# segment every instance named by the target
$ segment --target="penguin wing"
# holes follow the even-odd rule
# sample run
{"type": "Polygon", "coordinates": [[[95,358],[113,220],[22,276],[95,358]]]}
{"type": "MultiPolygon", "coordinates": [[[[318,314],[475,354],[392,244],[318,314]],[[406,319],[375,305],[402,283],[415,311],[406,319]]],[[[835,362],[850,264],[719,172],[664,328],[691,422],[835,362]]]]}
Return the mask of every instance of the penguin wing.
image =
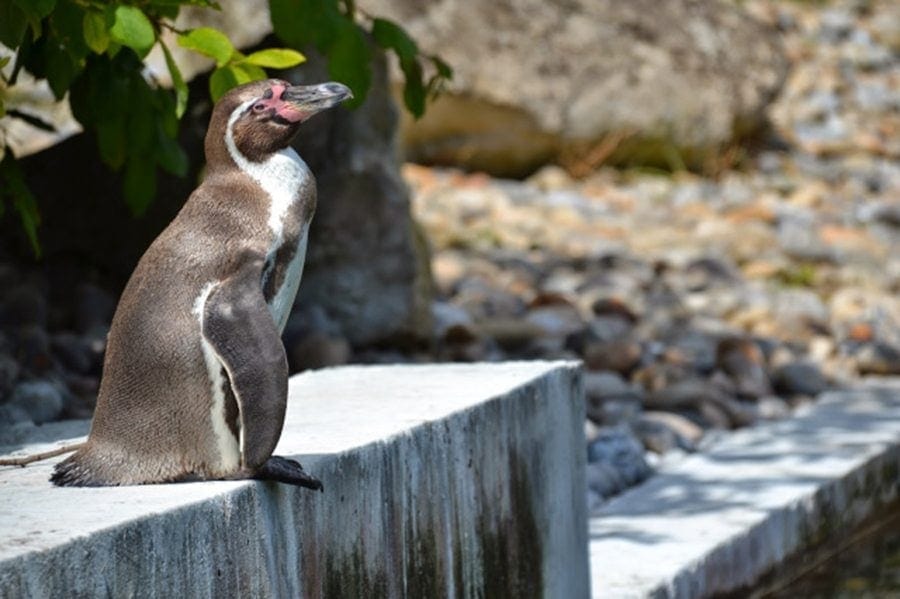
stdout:
{"type": "Polygon", "coordinates": [[[287,404],[288,370],[286,355],[280,336],[260,288],[262,260],[251,264],[219,283],[210,291],[205,304],[202,322],[202,335],[215,351],[226,370],[240,411],[241,427],[241,454],[244,467],[255,469],[262,465],[271,455],[281,434],[287,404]]]}

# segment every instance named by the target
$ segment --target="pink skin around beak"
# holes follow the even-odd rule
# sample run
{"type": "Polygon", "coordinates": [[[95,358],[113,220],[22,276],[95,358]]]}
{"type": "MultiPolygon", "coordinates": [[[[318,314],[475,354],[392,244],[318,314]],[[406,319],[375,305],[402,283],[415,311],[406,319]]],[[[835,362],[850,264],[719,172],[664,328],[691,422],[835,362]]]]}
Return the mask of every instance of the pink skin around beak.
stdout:
{"type": "Polygon", "coordinates": [[[345,85],[337,83],[326,83],[312,86],[290,86],[278,84],[273,85],[270,92],[258,102],[257,106],[261,104],[267,109],[274,110],[274,114],[290,124],[304,121],[316,113],[333,106],[345,99],[353,97],[350,91],[345,85]]]}

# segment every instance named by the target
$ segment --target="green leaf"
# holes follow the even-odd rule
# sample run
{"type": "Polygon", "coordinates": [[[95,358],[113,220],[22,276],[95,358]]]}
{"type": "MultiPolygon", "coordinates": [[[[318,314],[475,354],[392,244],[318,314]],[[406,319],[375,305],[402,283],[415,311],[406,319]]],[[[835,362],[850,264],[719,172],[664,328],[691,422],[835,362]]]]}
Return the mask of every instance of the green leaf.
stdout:
{"type": "Polygon", "coordinates": [[[10,56],[6,56],[4,57],[0,57],[0,70],[4,67],[10,62],[11,58],[10,56]]]}
{"type": "Polygon", "coordinates": [[[156,40],[155,32],[149,19],[138,7],[121,5],[114,8],[114,21],[112,26],[109,30],[110,37],[114,40],[133,49],[143,58],[150,51],[156,40]]]}
{"type": "Polygon", "coordinates": [[[179,69],[166,45],[160,39],[160,44],[165,57],[165,61],[171,77],[174,90],[175,90],[176,100],[175,114],[178,119],[182,117],[186,109],[189,92],[188,88],[179,69]]]}
{"type": "Polygon", "coordinates": [[[272,48],[255,52],[244,58],[240,62],[268,68],[283,69],[289,68],[297,65],[305,61],[305,57],[301,53],[291,49],[281,48],[272,48]]]}
{"type": "Polygon", "coordinates": [[[184,2],[171,3],[165,2],[154,2],[152,3],[154,15],[158,18],[164,18],[173,21],[177,18],[180,9],[180,5],[184,2]]]}
{"type": "Polygon", "coordinates": [[[452,69],[442,60],[436,56],[427,57],[432,61],[436,71],[426,85],[423,81],[423,74],[420,58],[419,50],[416,44],[402,28],[394,23],[385,19],[377,18],[373,20],[372,35],[377,44],[386,49],[393,50],[397,56],[405,81],[403,93],[404,103],[409,111],[418,119],[424,114],[427,96],[436,94],[440,89],[444,81],[452,76],[452,69]]]}
{"type": "Polygon", "coordinates": [[[16,5],[21,9],[27,21],[31,26],[34,38],[38,38],[41,34],[42,28],[41,20],[51,13],[56,3],[56,0],[13,0],[16,5]]]}
{"type": "Polygon", "coordinates": [[[0,3],[0,42],[9,48],[17,48],[22,41],[27,27],[27,20],[21,9],[8,0],[2,0],[0,3]]]}
{"type": "Polygon", "coordinates": [[[260,67],[250,64],[237,63],[230,65],[236,72],[236,77],[239,84],[242,84],[267,78],[266,72],[260,67]]]}
{"type": "Polygon", "coordinates": [[[186,176],[188,167],[188,160],[187,155],[183,148],[178,144],[176,140],[166,134],[166,133],[161,125],[157,130],[158,137],[157,142],[156,159],[159,166],[168,172],[180,177],[186,176]]]}
{"type": "Polygon", "coordinates": [[[353,23],[344,19],[338,29],[338,34],[327,51],[329,72],[332,78],[347,85],[353,91],[354,99],[344,104],[350,107],[359,106],[364,100],[371,83],[370,49],[361,30],[353,23]]]}
{"type": "Polygon", "coordinates": [[[19,214],[22,226],[31,245],[36,258],[40,258],[41,250],[37,233],[37,229],[41,220],[36,201],[28,188],[17,162],[11,152],[7,152],[0,164],[0,179],[3,183],[0,187],[0,198],[5,197],[11,199],[14,207],[19,214]]]}
{"type": "Polygon", "coordinates": [[[390,49],[394,50],[401,62],[416,60],[419,51],[416,44],[401,27],[386,19],[377,18],[373,20],[372,31],[373,37],[377,44],[386,49],[390,49]]]}
{"type": "Polygon", "coordinates": [[[238,83],[234,69],[230,67],[218,67],[212,74],[209,81],[210,95],[215,103],[229,90],[238,85],[238,83]]]}
{"type": "Polygon", "coordinates": [[[85,40],[83,25],[85,11],[73,2],[66,1],[59,4],[49,18],[50,32],[44,34],[67,52],[79,71],[83,66],[84,58],[91,52],[85,40]]]}
{"type": "Polygon", "coordinates": [[[190,31],[186,34],[179,35],[177,39],[180,46],[200,53],[215,59],[218,67],[221,67],[228,63],[235,51],[233,46],[229,39],[221,32],[213,28],[207,27],[201,27],[190,31]]]}
{"type": "Polygon", "coordinates": [[[453,69],[442,59],[438,56],[434,55],[429,57],[436,69],[439,76],[446,80],[452,79],[453,75],[453,69]]]}
{"type": "Polygon", "coordinates": [[[245,83],[266,78],[266,73],[258,66],[247,64],[236,63],[217,68],[210,77],[210,94],[214,102],[217,101],[228,91],[233,88],[245,83]]]}
{"type": "Polygon", "coordinates": [[[89,11],[85,13],[83,20],[83,29],[85,42],[92,51],[100,55],[108,49],[110,41],[110,36],[106,16],[104,13],[96,11],[89,11]]]}
{"type": "Polygon", "coordinates": [[[13,0],[26,15],[30,19],[39,21],[51,13],[56,4],[57,0],[13,0]]]}
{"type": "Polygon", "coordinates": [[[114,170],[118,170],[124,164],[126,153],[126,139],[124,127],[122,120],[118,118],[97,122],[97,131],[98,145],[102,161],[114,170]]]}
{"type": "Polygon", "coordinates": [[[156,192],[156,182],[155,161],[149,160],[143,156],[131,156],[126,166],[124,180],[124,193],[126,203],[134,216],[140,216],[144,214],[155,196],[156,192]]]}
{"type": "Polygon", "coordinates": [[[132,156],[139,153],[145,153],[153,148],[155,144],[154,125],[157,114],[153,106],[153,91],[139,73],[135,72],[129,81],[130,93],[130,102],[124,112],[127,150],[128,155],[132,156]]]}
{"type": "Polygon", "coordinates": [[[63,47],[53,43],[48,43],[43,46],[46,79],[56,99],[60,100],[64,97],[72,82],[80,71],[80,66],[74,62],[72,57],[63,47]]]}
{"type": "Polygon", "coordinates": [[[427,95],[426,88],[422,80],[422,70],[418,60],[413,60],[405,63],[401,62],[401,67],[404,73],[405,79],[403,94],[405,107],[418,119],[424,114],[427,95]]]}
{"type": "Polygon", "coordinates": [[[346,21],[338,9],[337,3],[333,1],[311,0],[269,0],[270,18],[275,34],[283,41],[290,46],[299,47],[309,44],[315,44],[322,52],[336,35],[342,21],[346,21]]]}

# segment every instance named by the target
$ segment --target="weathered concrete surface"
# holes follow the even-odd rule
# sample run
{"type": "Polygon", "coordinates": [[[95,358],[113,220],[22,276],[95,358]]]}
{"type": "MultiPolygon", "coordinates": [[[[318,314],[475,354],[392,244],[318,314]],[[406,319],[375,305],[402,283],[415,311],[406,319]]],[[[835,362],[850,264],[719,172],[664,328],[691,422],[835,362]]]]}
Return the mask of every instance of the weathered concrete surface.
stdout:
{"type": "Polygon", "coordinates": [[[593,597],[701,597],[746,586],[790,554],[852,527],[870,513],[900,496],[900,383],[880,383],[864,389],[829,394],[807,412],[794,419],[735,433],[703,454],[694,455],[664,470],[645,484],[613,500],[590,518],[590,553],[593,597]]]}
{"type": "MultiPolygon", "coordinates": [[[[89,489],[55,488],[48,482],[52,461],[22,469],[0,469],[0,597],[459,597],[587,597],[588,591],[584,494],[583,400],[579,371],[573,363],[510,363],[506,364],[338,368],[293,377],[286,426],[277,453],[298,458],[326,484],[324,495],[271,483],[236,481],[89,489]]],[[[46,447],[25,446],[28,452],[46,447]]]]}

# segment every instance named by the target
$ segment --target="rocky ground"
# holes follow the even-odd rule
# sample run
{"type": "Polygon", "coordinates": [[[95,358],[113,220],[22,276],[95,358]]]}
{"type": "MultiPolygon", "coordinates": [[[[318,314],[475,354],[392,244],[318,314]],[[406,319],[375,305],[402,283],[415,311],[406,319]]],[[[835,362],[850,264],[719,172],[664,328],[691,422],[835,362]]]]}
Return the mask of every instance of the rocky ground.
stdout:
{"type": "MultiPolygon", "coordinates": [[[[786,416],[827,389],[847,385],[864,375],[900,375],[900,8],[890,0],[817,3],[752,0],[743,5],[781,30],[793,68],[782,95],[770,111],[773,128],[756,147],[725,150],[715,176],[598,168],[580,178],[584,165],[548,166],[526,181],[498,180],[482,175],[408,165],[404,173],[414,192],[414,212],[432,247],[435,290],[433,339],[419,349],[364,348],[353,351],[320,314],[290,324],[285,339],[293,368],[357,361],[580,359],[586,364],[587,413],[586,432],[591,506],[652,474],[654,461],[696,450],[721,431],[786,416]]],[[[60,418],[90,417],[98,385],[105,337],[116,299],[92,283],[50,284],[53,274],[29,272],[7,266],[0,268],[0,428],[26,427],[60,418]]]]}
{"type": "Polygon", "coordinates": [[[409,165],[404,173],[414,190],[414,212],[434,246],[433,271],[441,299],[434,306],[437,359],[574,358],[585,362],[590,501],[592,505],[651,474],[654,456],[695,450],[710,433],[783,417],[829,388],[850,384],[861,375],[900,375],[900,6],[887,2],[837,2],[827,5],[792,2],[747,2],[748,9],[781,29],[793,68],[783,93],[771,110],[773,129],[759,149],[745,155],[723,155],[725,169],[716,177],[600,169],[577,181],[560,167],[547,167],[523,183],[409,165]]]}

